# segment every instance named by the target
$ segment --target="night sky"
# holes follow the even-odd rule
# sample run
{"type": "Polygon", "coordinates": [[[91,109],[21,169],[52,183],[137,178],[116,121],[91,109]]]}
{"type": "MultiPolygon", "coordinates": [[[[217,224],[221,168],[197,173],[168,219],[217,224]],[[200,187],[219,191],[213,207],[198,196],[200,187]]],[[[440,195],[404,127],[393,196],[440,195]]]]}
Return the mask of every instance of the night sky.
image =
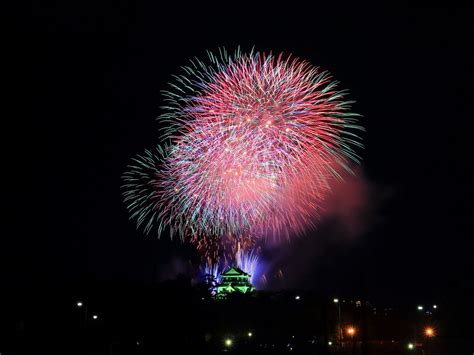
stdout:
{"type": "Polygon", "coordinates": [[[104,5],[83,6],[37,4],[32,8],[33,19],[27,28],[32,39],[26,56],[18,63],[32,71],[23,85],[31,89],[32,101],[21,104],[32,107],[30,119],[14,121],[20,137],[8,151],[18,153],[9,170],[19,189],[8,188],[11,231],[2,235],[2,284],[6,287],[59,287],[84,280],[150,282],[168,277],[185,270],[188,260],[197,261],[192,249],[181,244],[144,236],[128,218],[120,192],[121,175],[132,157],[157,143],[161,100],[160,93],[173,74],[193,56],[203,57],[206,50],[221,46],[291,53],[331,72],[351,93],[350,98],[357,100],[353,110],[363,115],[365,149],[359,179],[353,184],[362,190],[362,204],[343,203],[354,195],[342,189],[336,199],[355,229],[341,231],[339,217],[329,218],[315,231],[289,244],[267,250],[265,256],[273,269],[282,269],[287,287],[303,287],[388,301],[436,298],[450,290],[473,286],[472,189],[472,113],[473,10],[416,10],[375,12],[352,9],[297,8],[289,10],[253,9],[165,8],[158,4],[142,7],[121,1],[104,5]]]}

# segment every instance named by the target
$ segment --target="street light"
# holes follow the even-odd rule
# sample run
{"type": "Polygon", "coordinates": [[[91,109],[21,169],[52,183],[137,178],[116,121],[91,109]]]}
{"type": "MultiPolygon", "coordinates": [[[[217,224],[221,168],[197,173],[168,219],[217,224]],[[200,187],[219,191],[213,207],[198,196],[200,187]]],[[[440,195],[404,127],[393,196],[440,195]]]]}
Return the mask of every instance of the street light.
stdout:
{"type": "Polygon", "coordinates": [[[338,315],[337,334],[337,338],[339,338],[339,342],[342,342],[343,336],[343,332],[341,322],[341,305],[338,298],[334,298],[333,301],[338,307],[338,315]]]}
{"type": "Polygon", "coordinates": [[[431,327],[426,327],[424,332],[427,337],[433,337],[435,336],[435,332],[433,328],[431,327]]]}
{"type": "Polygon", "coordinates": [[[295,295],[295,300],[299,300],[300,298],[300,297],[298,294],[296,297],[295,295]]]}
{"type": "Polygon", "coordinates": [[[98,315],[95,314],[91,317],[95,320],[99,319],[98,318],[98,315]]]}
{"type": "Polygon", "coordinates": [[[253,333],[252,332],[248,332],[247,336],[248,334],[248,337],[252,337],[253,335],[253,333]]]}
{"type": "Polygon", "coordinates": [[[224,342],[225,346],[227,347],[231,347],[233,343],[232,339],[228,338],[226,338],[224,342]]]}
{"type": "Polygon", "coordinates": [[[352,354],[355,354],[356,352],[356,343],[354,335],[355,335],[356,331],[356,330],[353,326],[349,326],[346,330],[347,334],[351,337],[352,341],[352,354]]]}
{"type": "Polygon", "coordinates": [[[418,305],[417,308],[420,312],[421,311],[423,310],[423,306],[422,305],[418,305]]]}
{"type": "Polygon", "coordinates": [[[433,305],[433,309],[437,309],[437,305],[435,305],[437,304],[433,305]]]}
{"type": "Polygon", "coordinates": [[[88,316],[88,308],[87,303],[84,303],[84,302],[80,300],[76,302],[76,304],[77,308],[81,310],[80,312],[81,316],[80,318],[80,322],[79,326],[82,327],[87,328],[88,316]]]}
{"type": "Polygon", "coordinates": [[[347,328],[347,334],[353,337],[354,336],[356,331],[354,327],[351,326],[347,328]]]}
{"type": "Polygon", "coordinates": [[[408,343],[408,348],[409,350],[413,350],[414,348],[414,344],[412,343],[408,343]]]}

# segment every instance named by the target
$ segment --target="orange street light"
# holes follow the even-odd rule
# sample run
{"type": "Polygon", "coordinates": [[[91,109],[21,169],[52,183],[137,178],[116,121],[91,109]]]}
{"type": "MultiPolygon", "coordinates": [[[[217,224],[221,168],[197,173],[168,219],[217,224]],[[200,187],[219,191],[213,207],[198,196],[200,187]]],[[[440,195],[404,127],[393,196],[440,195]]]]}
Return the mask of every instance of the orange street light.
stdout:
{"type": "Polygon", "coordinates": [[[346,329],[348,330],[346,330],[348,335],[353,336],[354,336],[356,331],[354,327],[351,326],[346,329]]]}
{"type": "Polygon", "coordinates": [[[431,327],[426,327],[424,332],[427,337],[433,337],[435,336],[435,332],[433,328],[431,327]]]}

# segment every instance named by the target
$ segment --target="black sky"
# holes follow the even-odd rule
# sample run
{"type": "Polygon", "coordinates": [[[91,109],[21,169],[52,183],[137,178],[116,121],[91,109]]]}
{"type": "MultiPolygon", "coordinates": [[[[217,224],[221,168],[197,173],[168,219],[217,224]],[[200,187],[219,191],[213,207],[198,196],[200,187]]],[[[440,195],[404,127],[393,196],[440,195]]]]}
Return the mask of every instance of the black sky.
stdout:
{"type": "MultiPolygon", "coordinates": [[[[122,1],[102,5],[49,5],[37,2],[32,8],[33,20],[29,26],[32,39],[27,61],[33,72],[27,83],[33,93],[31,123],[18,123],[21,138],[15,150],[24,152],[15,164],[27,170],[19,176],[21,199],[13,191],[13,229],[4,238],[2,283],[8,287],[64,284],[84,279],[132,281],[152,281],[156,270],[177,260],[185,260],[193,254],[180,245],[143,236],[128,219],[120,194],[120,178],[130,158],[156,143],[161,100],[159,92],[174,73],[190,58],[221,46],[289,52],[332,72],[357,102],[353,109],[364,115],[363,123],[366,127],[363,171],[371,190],[371,214],[366,232],[349,242],[341,240],[330,227],[296,242],[284,252],[294,257],[302,274],[291,286],[305,286],[378,297],[429,297],[449,288],[473,285],[472,194],[472,110],[473,10],[380,10],[376,12],[358,9],[297,8],[289,10],[248,9],[170,8],[160,5],[139,6],[122,1]],[[314,250],[314,257],[306,254],[299,258],[303,250],[314,250]]],[[[291,259],[286,256],[280,260],[291,271],[291,259]]]]}

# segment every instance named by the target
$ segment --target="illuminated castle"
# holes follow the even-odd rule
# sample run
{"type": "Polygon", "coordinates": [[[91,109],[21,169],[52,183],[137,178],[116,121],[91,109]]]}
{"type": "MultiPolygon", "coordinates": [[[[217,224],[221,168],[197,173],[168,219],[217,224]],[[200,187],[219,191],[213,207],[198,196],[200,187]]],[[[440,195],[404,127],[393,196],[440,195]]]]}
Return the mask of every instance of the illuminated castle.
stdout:
{"type": "Polygon", "coordinates": [[[255,291],[255,289],[251,283],[250,280],[251,275],[248,274],[239,268],[237,267],[231,267],[220,275],[221,280],[220,284],[216,288],[216,297],[221,299],[226,297],[229,293],[239,292],[245,294],[255,291]]]}

